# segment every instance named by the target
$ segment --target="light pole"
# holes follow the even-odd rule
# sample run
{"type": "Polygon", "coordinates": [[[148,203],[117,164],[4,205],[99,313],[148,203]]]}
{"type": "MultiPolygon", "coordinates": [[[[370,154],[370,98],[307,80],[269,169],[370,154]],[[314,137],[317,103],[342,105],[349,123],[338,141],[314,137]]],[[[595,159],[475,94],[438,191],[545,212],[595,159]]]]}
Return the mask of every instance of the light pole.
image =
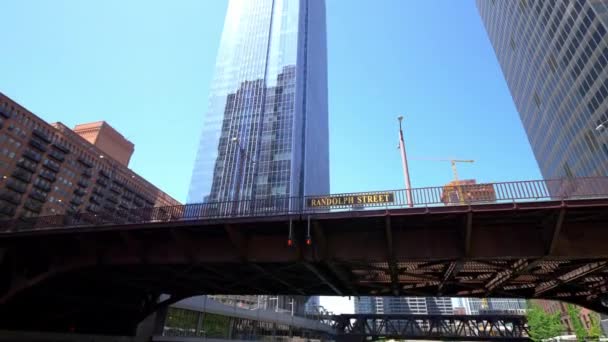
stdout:
{"type": "Polygon", "coordinates": [[[411,188],[408,165],[406,154],[404,139],[403,135],[402,124],[403,116],[398,116],[399,126],[399,147],[401,155],[402,160],[402,164],[403,170],[406,189],[407,202],[409,207],[413,207],[413,203],[412,199],[411,188]]]}

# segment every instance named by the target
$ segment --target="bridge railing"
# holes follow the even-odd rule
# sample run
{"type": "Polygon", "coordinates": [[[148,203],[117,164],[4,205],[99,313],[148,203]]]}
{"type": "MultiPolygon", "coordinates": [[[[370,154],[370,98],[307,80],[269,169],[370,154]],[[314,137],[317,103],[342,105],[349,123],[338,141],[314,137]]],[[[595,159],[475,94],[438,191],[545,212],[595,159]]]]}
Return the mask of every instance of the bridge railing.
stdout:
{"type": "Polygon", "coordinates": [[[301,215],[339,211],[355,211],[384,208],[388,209],[416,207],[466,205],[488,203],[521,202],[527,201],[575,199],[599,197],[608,197],[608,177],[591,177],[585,178],[488,183],[477,184],[465,181],[457,184],[451,183],[445,186],[381,191],[337,194],[333,195],[297,197],[276,196],[252,200],[228,201],[202,203],[163,207],[150,207],[108,212],[78,212],[62,215],[43,216],[0,221],[0,232],[8,232],[69,227],[137,224],[172,221],[206,220],[235,218],[301,215]],[[411,196],[413,204],[408,203],[408,191],[411,196]]]}

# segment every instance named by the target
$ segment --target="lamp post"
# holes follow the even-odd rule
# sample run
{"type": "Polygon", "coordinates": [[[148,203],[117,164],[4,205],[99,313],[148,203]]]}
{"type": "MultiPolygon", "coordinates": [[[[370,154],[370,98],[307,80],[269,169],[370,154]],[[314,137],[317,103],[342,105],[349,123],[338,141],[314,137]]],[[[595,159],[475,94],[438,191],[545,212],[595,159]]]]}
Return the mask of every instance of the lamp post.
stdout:
{"type": "Polygon", "coordinates": [[[403,170],[406,189],[407,202],[409,207],[413,207],[413,204],[411,190],[411,186],[407,159],[403,134],[402,125],[403,116],[398,116],[399,126],[399,147],[401,155],[402,160],[402,164],[403,170]]]}

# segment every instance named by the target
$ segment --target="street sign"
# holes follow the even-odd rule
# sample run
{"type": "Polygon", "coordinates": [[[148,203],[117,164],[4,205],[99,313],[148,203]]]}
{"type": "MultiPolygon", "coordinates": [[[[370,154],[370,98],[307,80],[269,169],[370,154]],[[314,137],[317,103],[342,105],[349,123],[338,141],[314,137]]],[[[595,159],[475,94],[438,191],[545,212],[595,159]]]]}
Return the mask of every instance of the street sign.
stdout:
{"type": "Polygon", "coordinates": [[[306,203],[307,207],[313,208],[356,205],[377,204],[394,203],[394,193],[390,192],[386,192],[384,193],[364,194],[350,195],[330,196],[310,197],[306,199],[306,203]]]}

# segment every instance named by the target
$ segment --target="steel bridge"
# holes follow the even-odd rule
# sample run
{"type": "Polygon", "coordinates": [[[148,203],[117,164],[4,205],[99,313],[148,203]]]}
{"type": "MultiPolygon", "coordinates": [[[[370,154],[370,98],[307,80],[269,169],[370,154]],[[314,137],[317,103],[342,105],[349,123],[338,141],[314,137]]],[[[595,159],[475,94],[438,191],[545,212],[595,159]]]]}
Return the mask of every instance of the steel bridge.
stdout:
{"type": "Polygon", "coordinates": [[[162,208],[136,209],[111,215],[87,213],[0,222],[0,328],[18,330],[48,330],[131,335],[140,321],[158,308],[190,296],[202,294],[381,295],[540,298],[568,301],[607,314],[605,295],[608,291],[608,177],[569,180],[512,182],[481,185],[483,190],[492,189],[493,196],[471,198],[466,195],[479,190],[463,186],[456,189],[459,197],[456,203],[446,199],[444,187],[410,190],[415,206],[409,207],[405,190],[299,198],[272,198],[256,201],[211,203],[162,208]],[[159,294],[169,294],[170,298],[159,304],[159,294]]]}
{"type": "Polygon", "coordinates": [[[332,317],[336,331],[336,342],[360,342],[372,340],[387,339],[445,340],[456,341],[530,341],[527,323],[525,316],[513,315],[426,315],[404,314],[343,314],[332,317]]]}

